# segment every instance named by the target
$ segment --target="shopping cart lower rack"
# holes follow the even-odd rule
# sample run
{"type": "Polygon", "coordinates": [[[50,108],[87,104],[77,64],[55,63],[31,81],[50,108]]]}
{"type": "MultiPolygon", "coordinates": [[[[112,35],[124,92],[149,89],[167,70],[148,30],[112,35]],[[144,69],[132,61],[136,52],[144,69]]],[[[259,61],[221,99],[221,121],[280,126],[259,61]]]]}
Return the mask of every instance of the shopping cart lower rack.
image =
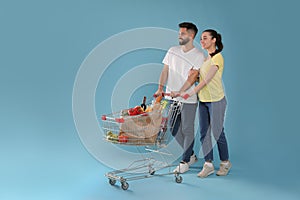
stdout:
{"type": "Polygon", "coordinates": [[[115,185],[117,181],[119,181],[123,190],[127,190],[129,186],[128,181],[140,179],[173,174],[177,183],[182,183],[182,178],[178,172],[171,171],[171,169],[174,165],[170,162],[168,158],[174,156],[166,148],[168,143],[172,139],[171,132],[183,105],[179,102],[163,99],[162,101],[150,104],[147,105],[147,111],[133,116],[128,115],[129,109],[102,116],[102,121],[101,125],[104,131],[104,136],[106,141],[120,145],[124,145],[135,146],[140,153],[142,159],[134,161],[126,168],[109,172],[105,174],[111,185],[115,185]],[[149,152],[147,154],[143,153],[139,150],[142,146],[143,151],[149,152]],[[167,172],[161,169],[168,169],[167,172]],[[158,171],[162,171],[162,173],[158,173],[158,171]]]}

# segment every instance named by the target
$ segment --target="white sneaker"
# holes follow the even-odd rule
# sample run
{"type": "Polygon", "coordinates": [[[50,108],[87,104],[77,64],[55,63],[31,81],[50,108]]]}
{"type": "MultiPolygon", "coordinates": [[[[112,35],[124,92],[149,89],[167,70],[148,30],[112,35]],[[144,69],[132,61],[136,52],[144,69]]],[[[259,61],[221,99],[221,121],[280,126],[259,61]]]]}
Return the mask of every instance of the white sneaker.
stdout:
{"type": "Polygon", "coordinates": [[[174,173],[178,172],[176,173],[184,173],[188,171],[189,169],[189,164],[185,162],[181,161],[183,162],[179,162],[181,163],[173,170],[174,173]]]}
{"type": "Polygon", "coordinates": [[[190,166],[198,161],[198,159],[195,154],[194,154],[190,156],[190,161],[188,162],[189,166],[190,166]]]}
{"type": "Polygon", "coordinates": [[[204,178],[214,173],[214,167],[212,163],[209,163],[205,162],[202,169],[198,174],[197,176],[203,178],[204,178]]]}
{"type": "Polygon", "coordinates": [[[220,168],[217,172],[216,175],[221,176],[226,176],[230,170],[232,166],[233,165],[229,162],[231,161],[226,161],[228,162],[221,162],[220,164],[220,168]]]}

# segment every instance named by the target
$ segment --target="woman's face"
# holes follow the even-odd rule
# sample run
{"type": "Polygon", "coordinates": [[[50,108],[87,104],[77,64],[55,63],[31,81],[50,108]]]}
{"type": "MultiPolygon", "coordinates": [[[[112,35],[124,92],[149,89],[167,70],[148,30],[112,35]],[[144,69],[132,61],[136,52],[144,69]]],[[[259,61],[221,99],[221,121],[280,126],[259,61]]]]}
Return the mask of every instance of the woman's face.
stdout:
{"type": "Polygon", "coordinates": [[[203,49],[209,49],[216,46],[215,45],[216,40],[214,37],[212,40],[212,37],[209,32],[203,32],[200,39],[200,42],[203,49]]]}

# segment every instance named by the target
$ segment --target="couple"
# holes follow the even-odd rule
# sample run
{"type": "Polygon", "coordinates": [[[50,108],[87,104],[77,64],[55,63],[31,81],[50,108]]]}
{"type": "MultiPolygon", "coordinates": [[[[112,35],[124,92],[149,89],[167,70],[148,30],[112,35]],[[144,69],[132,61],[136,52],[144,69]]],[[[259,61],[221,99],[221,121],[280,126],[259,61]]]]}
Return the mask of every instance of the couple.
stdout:
{"type": "Polygon", "coordinates": [[[197,176],[204,178],[214,173],[213,158],[213,150],[211,134],[217,143],[220,159],[221,160],[220,167],[216,174],[220,176],[227,175],[231,167],[229,159],[228,148],[223,125],[226,106],[226,100],[222,84],[222,76],[224,65],[224,61],[221,53],[223,46],[220,34],[213,30],[209,29],[202,32],[200,41],[203,49],[207,50],[208,54],[207,59],[201,51],[194,47],[193,42],[198,30],[195,24],[188,22],[179,23],[179,35],[178,37],[180,46],[171,47],[168,51],[163,60],[164,66],[161,73],[159,81],[159,86],[156,95],[160,95],[166,85],[167,92],[170,92],[174,100],[182,102],[183,106],[180,115],[178,116],[173,129],[171,132],[183,149],[182,160],[173,172],[183,173],[188,171],[190,166],[196,162],[197,158],[193,150],[194,142],[194,123],[198,103],[199,105],[199,121],[201,138],[200,139],[204,156],[205,162],[202,169],[197,176]],[[195,87],[195,82],[199,77],[199,83],[195,87]]]}

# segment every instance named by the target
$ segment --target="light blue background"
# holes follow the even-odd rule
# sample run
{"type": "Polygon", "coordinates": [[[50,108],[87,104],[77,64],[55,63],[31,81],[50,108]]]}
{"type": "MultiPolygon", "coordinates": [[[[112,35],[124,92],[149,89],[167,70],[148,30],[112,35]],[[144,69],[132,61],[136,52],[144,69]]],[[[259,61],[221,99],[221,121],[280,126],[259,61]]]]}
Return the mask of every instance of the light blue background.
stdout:
{"type": "MultiPolygon", "coordinates": [[[[0,0],[0,89],[1,93],[0,106],[0,159],[0,199],[105,199],[109,198],[140,199],[184,198],[195,199],[205,198],[214,199],[299,199],[300,178],[299,171],[300,160],[297,147],[300,139],[299,128],[299,111],[298,66],[299,38],[299,4],[297,0],[276,1],[268,0],[258,0],[172,1],[115,1],[90,0],[84,1],[34,1],[0,0]],[[177,30],[177,24],[183,21],[191,21],[197,24],[200,31],[207,28],[215,28],[222,33],[225,47],[224,52],[226,67],[224,79],[229,104],[226,121],[226,127],[233,166],[230,176],[222,178],[213,176],[203,180],[195,177],[198,167],[185,176],[182,184],[177,184],[169,177],[132,182],[128,191],[122,191],[118,186],[111,187],[103,175],[108,169],[90,155],[80,141],[73,121],[72,110],[72,92],[76,74],[82,62],[92,49],[110,36],[130,29],[144,27],[159,27],[177,30]]],[[[144,63],[153,62],[160,63],[164,52],[150,51],[131,53],[125,60],[131,63],[124,66],[124,70],[144,63]]],[[[102,106],[96,105],[99,112],[102,106]]],[[[195,40],[199,41],[199,34],[195,40]]]]}

